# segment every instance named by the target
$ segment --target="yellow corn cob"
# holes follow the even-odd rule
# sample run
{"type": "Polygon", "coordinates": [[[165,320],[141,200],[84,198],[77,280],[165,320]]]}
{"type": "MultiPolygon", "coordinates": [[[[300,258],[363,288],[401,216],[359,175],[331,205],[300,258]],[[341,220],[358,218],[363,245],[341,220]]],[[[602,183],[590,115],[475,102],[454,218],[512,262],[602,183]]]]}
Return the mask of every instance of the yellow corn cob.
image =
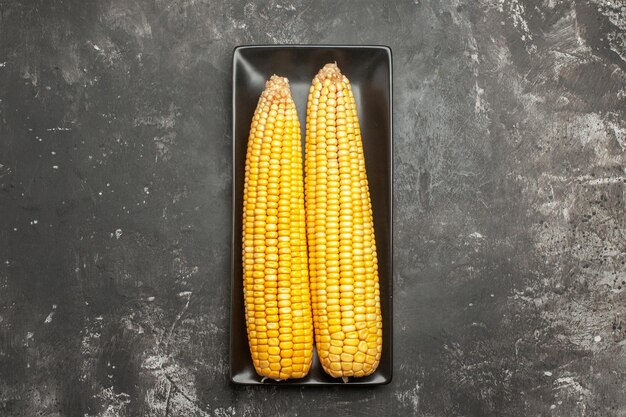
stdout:
{"type": "Polygon", "coordinates": [[[304,193],[300,124],[287,79],[275,75],[270,78],[259,100],[251,125],[245,167],[243,230],[243,262],[245,309],[248,339],[254,366],[259,375],[275,379],[302,378],[309,372],[312,358],[313,331],[308,278],[305,226],[304,193]]]}
{"type": "Polygon", "coordinates": [[[306,126],[305,193],[312,305],[317,351],[324,370],[333,377],[359,377],[369,375],[377,368],[382,352],[382,324],[376,248],[374,236],[373,220],[360,131],[355,102],[350,83],[335,64],[327,64],[313,79],[308,98],[306,126]]]}

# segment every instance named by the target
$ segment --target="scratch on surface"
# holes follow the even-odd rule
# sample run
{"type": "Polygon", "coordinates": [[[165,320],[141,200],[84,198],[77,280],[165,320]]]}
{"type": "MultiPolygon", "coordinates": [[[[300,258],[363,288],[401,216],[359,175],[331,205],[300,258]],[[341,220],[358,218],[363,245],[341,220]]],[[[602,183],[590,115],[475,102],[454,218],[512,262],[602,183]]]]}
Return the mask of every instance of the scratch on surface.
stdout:
{"type": "Polygon", "coordinates": [[[145,359],[142,365],[143,368],[149,370],[153,370],[162,369],[167,359],[166,357],[157,355],[152,355],[145,359]]]}
{"type": "Polygon", "coordinates": [[[170,401],[173,384],[169,378],[167,378],[169,382],[169,384],[166,399],[165,413],[165,417],[169,417],[170,401]]]}
{"type": "Polygon", "coordinates": [[[55,311],[57,307],[56,303],[52,305],[52,310],[45,319],[43,323],[47,324],[51,323],[54,315],[55,315],[55,311]]]}
{"type": "Polygon", "coordinates": [[[186,302],[174,321],[168,333],[168,336],[166,340],[168,343],[171,338],[176,327],[187,310],[189,306],[192,293],[191,291],[185,291],[178,294],[181,297],[186,297],[186,302]]]}
{"type": "Polygon", "coordinates": [[[92,201],[93,205],[97,205],[97,199],[96,201],[95,193],[88,183],[87,180],[75,173],[77,177],[78,178],[82,189],[89,192],[89,195],[92,201]]]}
{"type": "Polygon", "coordinates": [[[624,12],[624,4],[622,0],[592,0],[598,7],[598,11],[606,17],[607,17],[614,27],[613,30],[608,31],[606,38],[609,42],[611,50],[615,53],[626,63],[626,36],[624,36],[626,29],[626,15],[624,12]]]}
{"type": "Polygon", "coordinates": [[[54,312],[50,312],[44,321],[45,324],[51,323],[55,312],[53,311],[54,312]]]}
{"type": "Polygon", "coordinates": [[[99,398],[105,401],[109,404],[102,414],[98,414],[102,417],[114,417],[122,415],[125,415],[124,411],[131,402],[131,396],[125,392],[117,393],[114,390],[112,386],[101,391],[97,396],[99,398]]]}
{"type": "Polygon", "coordinates": [[[582,386],[582,385],[571,377],[559,377],[554,382],[558,389],[570,388],[572,391],[586,396],[590,394],[590,391],[582,386]]]}
{"type": "Polygon", "coordinates": [[[31,339],[32,340],[34,336],[34,332],[30,332],[29,330],[26,335],[25,346],[28,347],[29,347],[29,343],[31,339]]]}
{"type": "Polygon", "coordinates": [[[174,390],[177,392],[194,406],[198,407],[198,405],[197,401],[188,396],[174,381],[168,374],[164,374],[166,379],[170,384],[170,391],[174,390]]]}
{"type": "Polygon", "coordinates": [[[172,103],[168,108],[167,113],[161,114],[144,115],[136,117],[133,122],[136,127],[145,126],[150,126],[154,127],[158,129],[171,129],[175,126],[177,117],[180,116],[179,108],[172,103]]]}
{"type": "Polygon", "coordinates": [[[482,114],[486,112],[487,109],[484,98],[484,94],[485,90],[479,86],[477,81],[475,84],[475,89],[476,93],[474,111],[476,115],[482,114]]]}
{"type": "Polygon", "coordinates": [[[11,173],[11,169],[7,166],[0,163],[0,178],[10,174],[11,173]]]}
{"type": "Polygon", "coordinates": [[[395,393],[395,397],[405,406],[411,406],[412,410],[417,414],[419,407],[419,393],[420,387],[418,383],[415,383],[415,385],[413,388],[403,391],[395,393]]]}
{"type": "Polygon", "coordinates": [[[235,410],[232,406],[227,407],[229,408],[216,408],[214,411],[216,417],[225,417],[234,416],[236,415],[235,410]]]}
{"type": "Polygon", "coordinates": [[[155,157],[155,163],[158,162],[159,158],[166,163],[170,159],[171,155],[171,148],[175,143],[177,137],[176,132],[169,132],[162,136],[158,136],[154,138],[155,146],[156,150],[155,157]]]}
{"type": "Polygon", "coordinates": [[[71,131],[72,129],[73,128],[61,127],[55,127],[53,128],[48,128],[45,130],[50,132],[54,131],[71,131]]]}
{"type": "Polygon", "coordinates": [[[586,175],[577,177],[578,180],[583,181],[587,184],[592,185],[602,185],[622,183],[626,183],[626,177],[617,176],[615,177],[610,177],[594,178],[590,176],[586,175]]]}
{"type": "Polygon", "coordinates": [[[507,12],[508,16],[512,21],[514,27],[518,29],[521,33],[521,39],[526,45],[527,52],[534,52],[538,49],[533,43],[533,36],[531,32],[527,21],[525,17],[526,11],[524,5],[518,0],[498,0],[498,11],[502,13],[507,12]],[[505,11],[505,3],[507,7],[505,11]]]}
{"type": "Polygon", "coordinates": [[[294,5],[292,4],[288,4],[287,6],[283,6],[279,4],[275,4],[275,7],[278,9],[283,9],[291,11],[295,11],[296,9],[294,5]]]}

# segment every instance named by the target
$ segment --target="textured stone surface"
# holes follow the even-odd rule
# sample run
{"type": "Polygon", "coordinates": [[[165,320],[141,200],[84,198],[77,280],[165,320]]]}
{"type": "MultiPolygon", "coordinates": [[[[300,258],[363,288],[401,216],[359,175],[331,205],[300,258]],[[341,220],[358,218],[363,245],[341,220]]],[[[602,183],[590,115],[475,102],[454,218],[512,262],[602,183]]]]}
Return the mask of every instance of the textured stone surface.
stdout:
{"type": "Polygon", "coordinates": [[[626,416],[626,172],[626,13],[624,3],[616,0],[363,1],[359,3],[326,1],[219,2],[206,0],[0,1],[0,414],[10,416],[313,416],[328,411],[340,415],[507,416],[626,416]],[[230,63],[233,46],[246,43],[366,43],[390,45],[394,51],[395,113],[395,370],[392,384],[374,389],[294,389],[233,387],[228,383],[228,317],[231,191],[230,63]]]}

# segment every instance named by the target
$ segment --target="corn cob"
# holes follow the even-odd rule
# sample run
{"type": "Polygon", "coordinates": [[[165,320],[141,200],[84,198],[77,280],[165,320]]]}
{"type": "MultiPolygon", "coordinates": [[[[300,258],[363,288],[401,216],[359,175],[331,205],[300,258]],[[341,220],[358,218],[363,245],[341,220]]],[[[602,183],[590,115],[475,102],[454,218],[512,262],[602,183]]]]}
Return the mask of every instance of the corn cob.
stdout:
{"type": "Polygon", "coordinates": [[[307,108],[305,156],[305,198],[311,293],[317,352],[324,370],[333,377],[359,377],[369,375],[377,368],[382,352],[382,324],[377,259],[372,213],[360,130],[354,97],[349,80],[342,75],[336,64],[326,64],[314,78],[309,92],[307,108]]]}
{"type": "Polygon", "coordinates": [[[248,143],[245,168],[243,229],[243,261],[245,312],[250,351],[256,372],[261,376],[274,379],[302,378],[309,372],[312,358],[313,333],[308,276],[305,228],[304,193],[300,124],[287,79],[275,75],[270,78],[260,98],[252,120],[248,143]]]}

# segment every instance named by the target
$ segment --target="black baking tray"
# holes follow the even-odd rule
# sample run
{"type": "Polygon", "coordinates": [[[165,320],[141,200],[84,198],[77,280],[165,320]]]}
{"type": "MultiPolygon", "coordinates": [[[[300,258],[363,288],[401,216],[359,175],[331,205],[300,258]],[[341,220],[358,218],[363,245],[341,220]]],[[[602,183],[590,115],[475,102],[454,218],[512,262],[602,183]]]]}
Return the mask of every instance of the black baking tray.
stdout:
{"type": "Polygon", "coordinates": [[[324,45],[271,45],[265,46],[238,46],[233,52],[233,221],[230,350],[230,379],[236,384],[294,385],[378,385],[390,383],[392,376],[393,342],[392,245],[392,60],[390,47],[381,46],[324,45]],[[360,123],[373,210],[378,259],[383,323],[383,348],[380,363],[375,373],[367,377],[350,379],[347,384],[324,373],[315,353],[311,369],[306,378],[276,382],[268,379],[263,383],[254,370],[249,350],[245,325],[241,249],[244,171],[246,148],[251,120],[260,95],[268,78],[273,74],[288,77],[301,124],[303,142],[307,97],[311,82],[316,73],[328,62],[335,62],[351,82],[355,97],[360,123]]]}

